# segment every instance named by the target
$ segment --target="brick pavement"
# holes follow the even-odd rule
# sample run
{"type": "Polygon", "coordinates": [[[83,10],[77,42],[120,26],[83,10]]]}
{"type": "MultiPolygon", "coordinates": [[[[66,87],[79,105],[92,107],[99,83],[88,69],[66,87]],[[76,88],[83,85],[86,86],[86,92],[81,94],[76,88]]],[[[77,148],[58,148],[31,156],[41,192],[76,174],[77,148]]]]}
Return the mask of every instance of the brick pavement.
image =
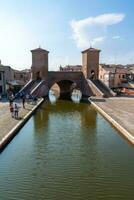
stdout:
{"type": "Polygon", "coordinates": [[[6,137],[6,134],[20,122],[28,112],[32,110],[32,108],[36,105],[32,103],[26,103],[25,105],[25,109],[23,109],[22,103],[18,101],[19,102],[16,102],[19,107],[20,107],[19,110],[19,115],[18,119],[12,118],[11,115],[9,107],[9,102],[0,102],[0,142],[5,135],[6,137]]]}
{"type": "Polygon", "coordinates": [[[109,98],[104,100],[106,101],[92,101],[98,106],[113,119],[120,125],[125,129],[134,137],[134,98],[114,97],[116,98],[109,98]]]}

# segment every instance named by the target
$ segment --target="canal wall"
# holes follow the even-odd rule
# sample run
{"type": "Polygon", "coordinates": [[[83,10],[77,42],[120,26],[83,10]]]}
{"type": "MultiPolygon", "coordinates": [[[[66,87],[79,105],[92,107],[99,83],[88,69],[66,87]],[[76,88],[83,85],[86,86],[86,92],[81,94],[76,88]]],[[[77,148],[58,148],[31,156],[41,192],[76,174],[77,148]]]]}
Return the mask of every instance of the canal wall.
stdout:
{"type": "Polygon", "coordinates": [[[13,138],[24,125],[33,114],[37,109],[44,101],[44,100],[42,97],[37,103],[35,106],[34,104],[32,109],[29,109],[28,113],[25,114],[27,115],[24,115],[22,119],[18,121],[16,125],[13,126],[11,130],[4,135],[0,141],[0,153],[2,152],[7,145],[13,138]]]}
{"type": "Polygon", "coordinates": [[[99,98],[94,99],[90,98],[91,105],[105,118],[124,136],[130,143],[134,145],[134,106],[134,99],[123,99],[117,98],[109,99],[99,98]]]}

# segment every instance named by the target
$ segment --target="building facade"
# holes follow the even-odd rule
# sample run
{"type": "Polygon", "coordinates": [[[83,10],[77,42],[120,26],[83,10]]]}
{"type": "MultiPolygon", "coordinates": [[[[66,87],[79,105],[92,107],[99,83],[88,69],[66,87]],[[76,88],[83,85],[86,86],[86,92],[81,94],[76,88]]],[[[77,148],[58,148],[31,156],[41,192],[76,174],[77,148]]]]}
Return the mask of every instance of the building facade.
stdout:
{"type": "Polygon", "coordinates": [[[73,72],[78,71],[82,71],[82,66],[80,65],[68,65],[64,67],[60,66],[59,71],[72,71],[73,72]]]}
{"type": "Polygon", "coordinates": [[[6,91],[6,85],[5,78],[5,74],[4,70],[0,67],[0,96],[3,95],[5,95],[6,91]]]}
{"type": "Polygon", "coordinates": [[[43,79],[47,76],[48,70],[48,57],[49,51],[46,50],[39,47],[39,48],[32,50],[31,49],[32,57],[32,64],[31,69],[32,75],[32,79],[34,79],[38,80],[43,79]]]}
{"type": "Polygon", "coordinates": [[[105,83],[109,88],[113,88],[122,87],[123,84],[127,82],[128,82],[128,81],[130,74],[129,70],[128,69],[123,67],[123,66],[116,65],[112,65],[100,64],[99,67],[99,79],[105,83]]]}
{"type": "Polygon", "coordinates": [[[82,71],[86,78],[91,79],[98,79],[99,75],[99,58],[100,50],[90,47],[90,48],[83,51],[82,52],[82,71]]]}
{"type": "Polygon", "coordinates": [[[18,71],[20,70],[15,70],[9,66],[8,66],[1,64],[1,60],[0,62],[0,95],[5,95],[3,96],[7,95],[8,91],[10,90],[14,90],[18,89],[18,90],[22,87],[30,80],[31,76],[31,70],[29,69],[18,71]]]}

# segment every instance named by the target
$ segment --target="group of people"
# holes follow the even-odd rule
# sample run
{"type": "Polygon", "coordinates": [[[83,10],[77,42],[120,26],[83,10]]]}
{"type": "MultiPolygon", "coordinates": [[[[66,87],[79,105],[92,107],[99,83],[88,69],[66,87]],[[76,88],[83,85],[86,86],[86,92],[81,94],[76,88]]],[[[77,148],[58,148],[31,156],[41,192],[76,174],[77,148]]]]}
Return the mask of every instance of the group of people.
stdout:
{"type": "MultiPolygon", "coordinates": [[[[13,94],[9,96],[10,112],[12,117],[16,119],[18,118],[19,111],[19,107],[15,101],[14,103],[15,97],[13,94]]],[[[24,104],[25,103],[23,100],[23,109],[25,107],[24,104]]]]}
{"type": "Polygon", "coordinates": [[[14,95],[12,92],[9,96],[9,100],[10,108],[11,116],[15,118],[18,118],[19,108],[16,102],[15,101],[16,98],[18,101],[21,99],[22,105],[25,110],[25,104],[27,101],[28,103],[31,98],[33,103],[34,101],[35,105],[37,101],[37,97],[32,97],[31,95],[27,94],[26,94],[23,92],[19,93],[18,93],[14,95]]]}
{"type": "Polygon", "coordinates": [[[13,103],[15,104],[11,103],[10,106],[10,108],[11,116],[16,119],[18,118],[19,108],[17,104],[18,103],[13,103]]]}

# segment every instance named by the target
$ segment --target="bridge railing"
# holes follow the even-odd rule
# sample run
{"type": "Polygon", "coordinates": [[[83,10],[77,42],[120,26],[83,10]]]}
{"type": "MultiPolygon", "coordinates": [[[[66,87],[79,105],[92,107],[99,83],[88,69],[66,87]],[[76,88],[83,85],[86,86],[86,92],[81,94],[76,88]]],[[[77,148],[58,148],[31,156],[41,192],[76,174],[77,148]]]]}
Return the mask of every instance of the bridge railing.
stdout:
{"type": "Polygon", "coordinates": [[[47,89],[46,82],[47,81],[44,80],[40,81],[36,87],[32,90],[30,94],[33,96],[40,97],[46,96],[47,94],[47,89]]]}
{"type": "Polygon", "coordinates": [[[25,90],[32,84],[33,80],[30,80],[25,86],[24,84],[24,88],[23,86],[19,92],[20,92],[20,93],[25,90]]]}

